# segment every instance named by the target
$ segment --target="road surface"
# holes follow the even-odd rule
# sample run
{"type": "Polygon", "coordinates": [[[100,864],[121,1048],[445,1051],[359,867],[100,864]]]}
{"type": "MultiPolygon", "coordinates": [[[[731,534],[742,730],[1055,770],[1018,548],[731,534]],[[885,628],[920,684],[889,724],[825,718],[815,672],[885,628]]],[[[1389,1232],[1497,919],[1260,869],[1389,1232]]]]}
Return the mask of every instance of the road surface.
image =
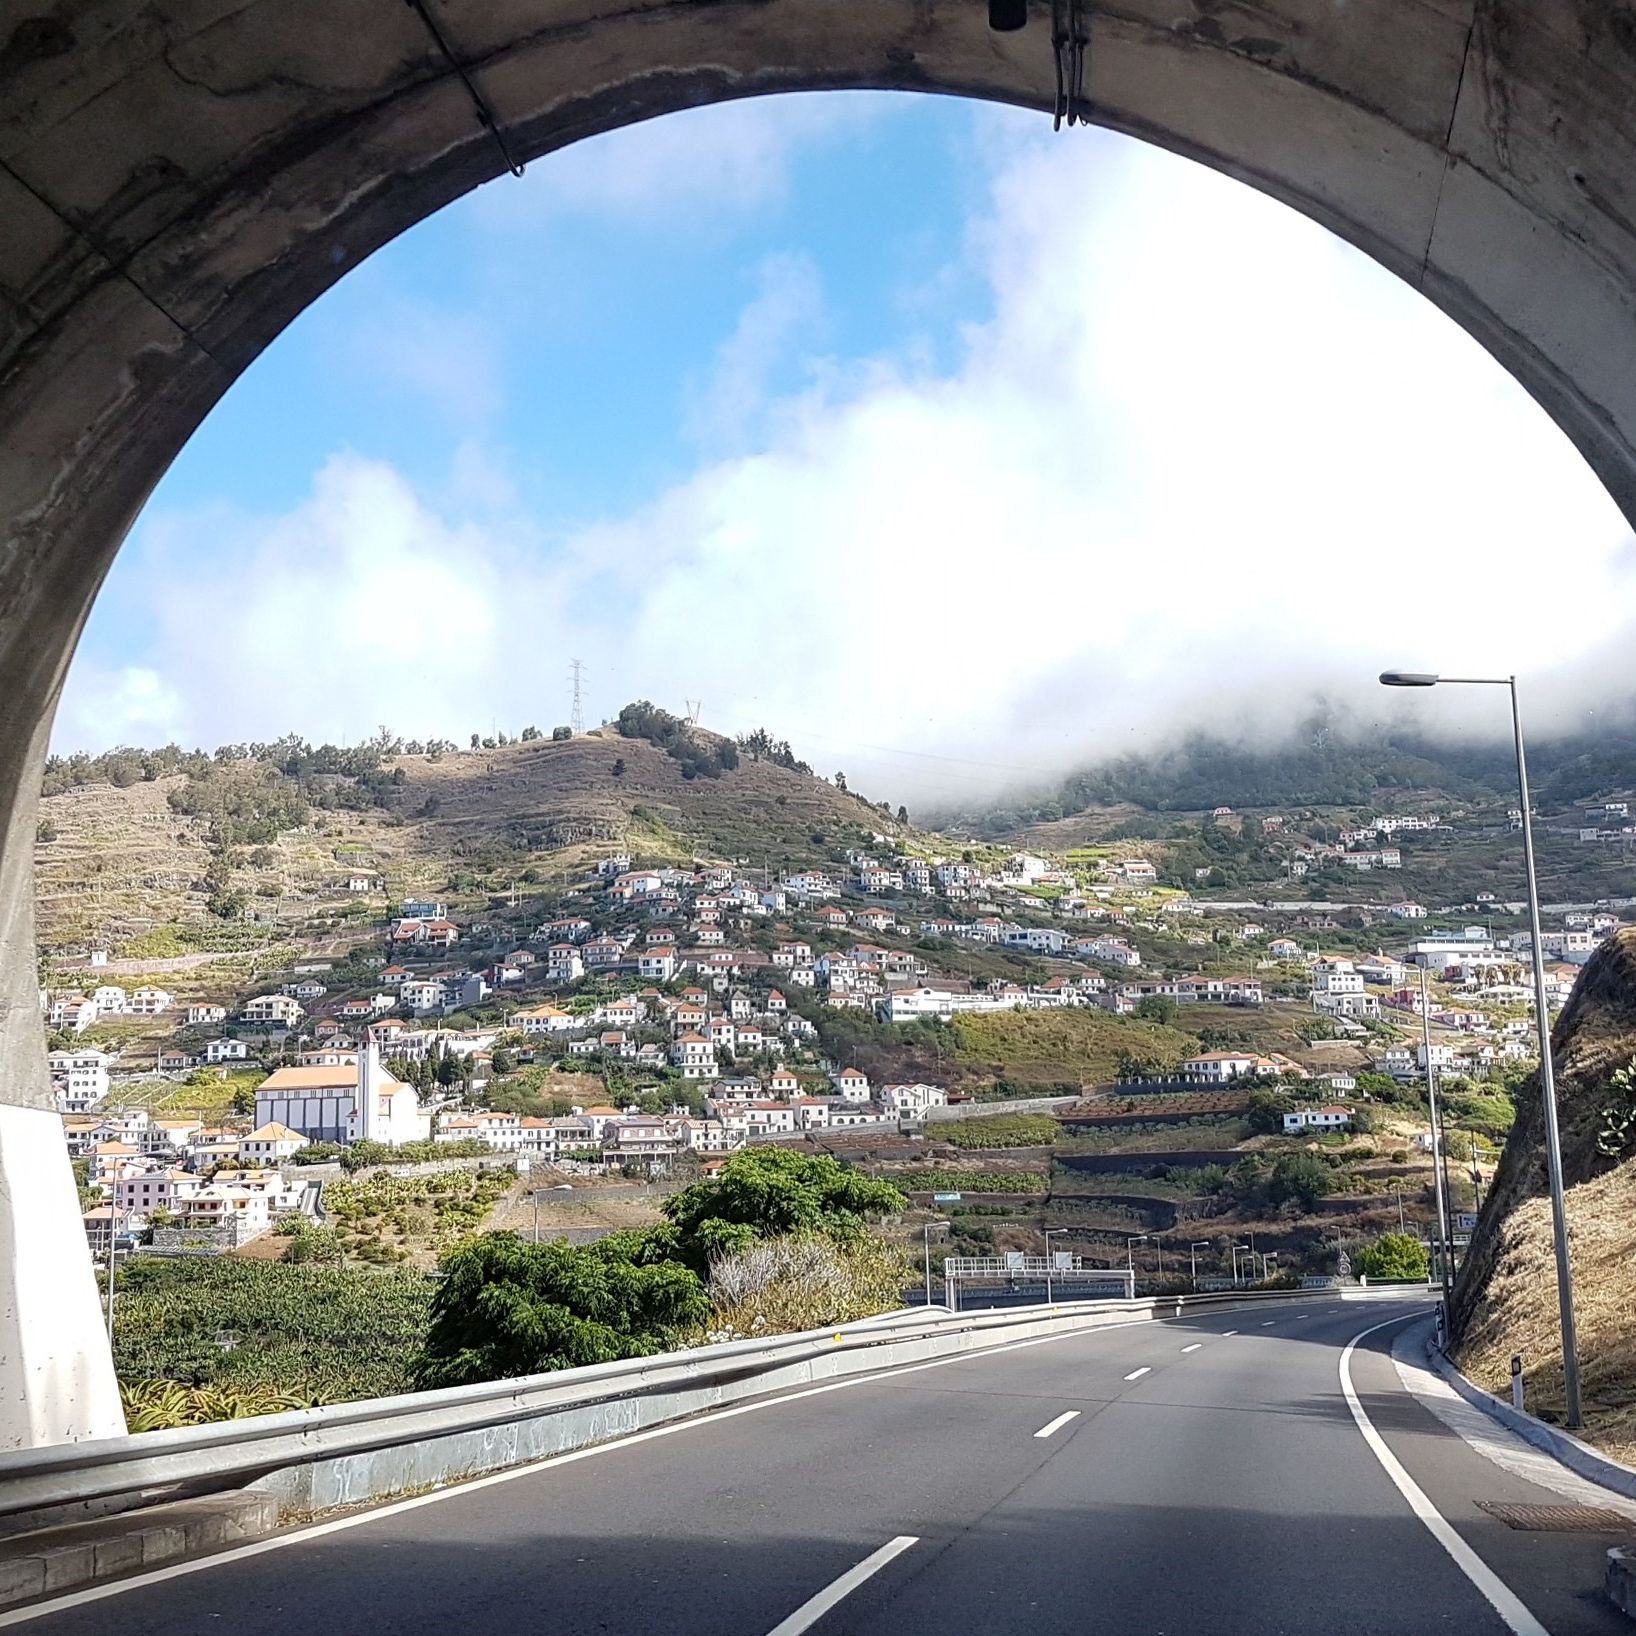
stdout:
{"type": "Polygon", "coordinates": [[[1475,1505],[1478,1500],[1562,1504],[1560,1497],[1484,1459],[1403,1390],[1388,1348],[1424,1305],[1339,1300],[1202,1315],[1038,1342],[835,1387],[812,1389],[255,1545],[213,1559],[0,1618],[42,1636],[162,1636],[390,1632],[397,1636],[576,1636],[607,1632],[689,1636],[938,1636],[961,1632],[1048,1636],[1102,1632],[1263,1636],[1449,1632],[1456,1636],[1602,1636],[1629,1629],[1599,1593],[1604,1551],[1618,1536],[1513,1531],[1475,1505]]]}

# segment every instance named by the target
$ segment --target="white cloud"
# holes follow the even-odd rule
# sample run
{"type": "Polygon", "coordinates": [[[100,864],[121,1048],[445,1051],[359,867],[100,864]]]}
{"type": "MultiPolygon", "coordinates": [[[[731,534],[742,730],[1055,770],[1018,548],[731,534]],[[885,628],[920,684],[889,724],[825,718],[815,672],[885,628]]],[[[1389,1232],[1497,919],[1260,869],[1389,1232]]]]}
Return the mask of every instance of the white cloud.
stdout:
{"type": "Polygon", "coordinates": [[[821,280],[810,257],[786,251],[767,256],[756,270],[757,293],[743,309],[733,332],[718,349],[708,381],[693,394],[686,419],[688,435],[711,450],[741,448],[762,426],[776,370],[804,343],[810,358],[823,322],[824,303],[821,280]]]}
{"type": "MultiPolygon", "coordinates": [[[[704,419],[715,437],[762,429],[756,452],[713,461],[652,502],[544,552],[529,520],[504,516],[505,484],[485,468],[471,476],[485,500],[480,522],[454,520],[388,468],[340,459],[291,517],[245,525],[208,575],[154,585],[153,685],[187,701],[196,737],[363,733],[382,720],[412,734],[561,719],[569,651],[591,662],[600,712],[643,694],[672,706],[702,696],[706,723],[733,730],[763,722],[816,763],[893,802],[981,789],[1088,754],[1147,747],[1185,727],[1270,736],[1300,719],[1318,694],[1370,721],[1391,712],[1505,730],[1491,695],[1383,695],[1372,677],[1389,664],[1462,672],[1526,669],[1535,724],[1564,726],[1627,685],[1636,559],[1629,529],[1565,437],[1478,346],[1393,277],[1283,207],[1185,162],[1108,134],[1050,140],[1033,125],[984,116],[995,168],[975,186],[969,250],[993,291],[992,318],[967,332],[957,367],[931,374],[913,351],[834,366],[808,357],[799,394],[767,402],[768,363],[803,333],[810,296],[768,277],[720,359],[704,419]]],[[[88,734],[108,679],[75,675],[69,724],[88,734]]]]}

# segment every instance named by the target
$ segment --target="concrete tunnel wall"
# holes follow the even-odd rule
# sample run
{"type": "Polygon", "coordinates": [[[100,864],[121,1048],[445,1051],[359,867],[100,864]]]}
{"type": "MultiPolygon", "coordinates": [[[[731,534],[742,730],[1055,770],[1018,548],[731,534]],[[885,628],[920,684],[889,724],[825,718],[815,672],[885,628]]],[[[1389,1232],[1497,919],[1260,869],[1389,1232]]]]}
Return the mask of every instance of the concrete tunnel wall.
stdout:
{"type": "MultiPolygon", "coordinates": [[[[78,1241],[66,1155],[57,1151],[35,994],[32,846],[40,768],[65,669],[97,588],[143,500],[208,409],[283,326],[351,267],[405,228],[505,169],[500,151],[413,7],[381,0],[40,0],[0,27],[0,969],[0,1447],[119,1429],[87,1259],[78,1241]]],[[[1206,162],[1299,208],[1398,272],[1473,333],[1555,417],[1633,519],[1636,499],[1636,4],[1607,0],[1091,0],[1088,93],[1096,120],[1206,162]]],[[[692,105],[778,91],[859,88],[943,92],[1049,109],[1055,82],[1045,0],[1020,34],[992,34],[981,0],[426,0],[455,53],[469,67],[519,159],[532,160],[578,138],[692,105]]]]}

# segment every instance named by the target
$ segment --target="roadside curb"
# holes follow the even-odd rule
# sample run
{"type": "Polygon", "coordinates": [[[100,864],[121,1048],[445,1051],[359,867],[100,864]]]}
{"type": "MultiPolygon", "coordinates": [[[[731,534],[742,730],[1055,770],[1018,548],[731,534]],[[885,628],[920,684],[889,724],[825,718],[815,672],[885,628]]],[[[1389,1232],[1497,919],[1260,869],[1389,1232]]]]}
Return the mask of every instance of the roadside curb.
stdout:
{"type": "MultiPolygon", "coordinates": [[[[1471,1382],[1428,1335],[1425,1352],[1430,1366],[1463,1399],[1584,1479],[1629,1498],[1636,1499],[1636,1469],[1606,1456],[1574,1436],[1521,1411],[1471,1382]]],[[[1630,1575],[1632,1606],[1636,1608],[1636,1562],[1620,1571],[1630,1575]]],[[[1610,1560],[1609,1588],[1612,1595],[1614,1567],[1610,1560]]]]}

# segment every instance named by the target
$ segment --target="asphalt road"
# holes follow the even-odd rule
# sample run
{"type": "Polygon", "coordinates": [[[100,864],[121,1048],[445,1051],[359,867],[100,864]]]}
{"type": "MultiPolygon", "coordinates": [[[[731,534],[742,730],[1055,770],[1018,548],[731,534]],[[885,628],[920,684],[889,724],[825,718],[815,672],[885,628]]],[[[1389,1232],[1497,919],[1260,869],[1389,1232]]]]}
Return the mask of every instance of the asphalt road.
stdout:
{"type": "Polygon", "coordinates": [[[1358,1332],[1421,1307],[1341,1300],[1191,1317],[1051,1340],[773,1401],[318,1529],[294,1532],[187,1572],[165,1571],[76,1604],[23,1615],[37,1636],[197,1636],[371,1632],[457,1636],[652,1632],[661,1636],[944,1636],[951,1632],[1253,1636],[1447,1632],[1460,1636],[1601,1636],[1630,1628],[1600,1596],[1606,1535],[1513,1532],[1475,1501],[1563,1502],[1477,1454],[1403,1390],[1388,1355],[1395,1327],[1367,1336],[1350,1355],[1350,1379],[1378,1451],[1346,1399],[1340,1359],[1358,1332]]]}

